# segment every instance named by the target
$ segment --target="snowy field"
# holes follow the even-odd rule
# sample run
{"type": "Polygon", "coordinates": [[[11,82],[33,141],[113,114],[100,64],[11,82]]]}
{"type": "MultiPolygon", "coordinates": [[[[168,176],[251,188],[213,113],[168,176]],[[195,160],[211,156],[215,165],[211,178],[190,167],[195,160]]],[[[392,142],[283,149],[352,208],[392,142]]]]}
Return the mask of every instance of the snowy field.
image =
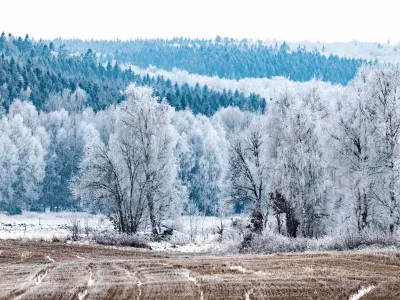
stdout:
{"type": "MultiPolygon", "coordinates": [[[[293,253],[302,252],[315,253],[323,251],[343,250],[380,251],[398,251],[400,247],[400,234],[386,235],[375,232],[366,232],[362,234],[348,235],[340,233],[315,239],[299,238],[294,239],[278,234],[272,229],[274,225],[272,218],[262,236],[255,236],[250,245],[249,249],[242,251],[241,247],[246,231],[245,227],[248,222],[247,217],[238,215],[222,219],[215,217],[193,216],[184,216],[166,223],[173,231],[173,235],[156,242],[152,240],[150,232],[142,230],[135,237],[156,251],[192,253],[216,253],[223,254],[252,253],[268,254],[275,253],[293,253]],[[234,219],[239,226],[232,226],[234,219]]],[[[25,212],[21,215],[8,216],[10,215],[0,214],[0,239],[7,240],[39,241],[81,244],[100,244],[121,247],[137,247],[129,244],[129,237],[118,235],[115,231],[111,223],[105,215],[94,215],[82,212],[78,213],[69,212],[51,213],[43,213],[25,212]],[[79,224],[79,232],[77,238],[73,238],[72,228],[73,224],[79,224]],[[120,243],[114,244],[107,242],[111,239],[118,242],[127,238],[128,243],[120,243]]]]}
{"type": "Polygon", "coordinates": [[[65,212],[55,213],[45,213],[25,212],[21,215],[8,215],[0,213],[0,239],[31,239],[49,241],[55,237],[62,239],[66,239],[71,233],[69,229],[72,224],[75,220],[78,220],[83,230],[85,226],[88,226],[94,230],[105,230],[112,229],[112,226],[105,215],[94,215],[82,212],[78,213],[65,212]]]}
{"type": "MultiPolygon", "coordinates": [[[[47,241],[51,242],[54,240],[71,242],[72,238],[72,234],[71,227],[78,222],[80,227],[79,234],[79,239],[74,243],[89,243],[93,242],[93,235],[106,234],[114,234],[113,228],[111,223],[106,216],[101,214],[95,215],[82,212],[77,213],[73,212],[47,213],[24,212],[22,215],[8,215],[0,213],[0,239],[47,241]]],[[[225,229],[224,240],[223,246],[218,242],[219,236],[218,231],[221,227],[221,219],[214,217],[190,216],[184,216],[179,219],[169,223],[174,229],[174,234],[166,241],[148,243],[154,250],[163,251],[198,252],[211,252],[223,250],[223,247],[229,247],[229,241],[233,242],[237,236],[234,231],[228,230],[231,219],[226,219],[222,220],[222,225],[225,229]]],[[[140,232],[139,235],[145,238],[150,235],[145,232],[140,232]]]]}

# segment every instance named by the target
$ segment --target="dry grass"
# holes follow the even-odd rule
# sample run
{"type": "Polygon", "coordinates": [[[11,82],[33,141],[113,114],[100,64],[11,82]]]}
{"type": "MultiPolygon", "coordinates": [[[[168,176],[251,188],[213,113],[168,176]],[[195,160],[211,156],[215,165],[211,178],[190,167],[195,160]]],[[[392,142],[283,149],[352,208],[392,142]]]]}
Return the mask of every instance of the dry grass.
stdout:
{"type": "Polygon", "coordinates": [[[121,249],[99,246],[84,246],[31,242],[2,241],[0,247],[0,299],[166,299],[270,299],[274,300],[307,299],[347,299],[362,286],[376,286],[373,290],[362,298],[366,300],[389,299],[400,299],[400,253],[393,252],[369,253],[356,252],[260,256],[246,255],[228,257],[189,255],[174,253],[161,253],[145,250],[121,249]]]}

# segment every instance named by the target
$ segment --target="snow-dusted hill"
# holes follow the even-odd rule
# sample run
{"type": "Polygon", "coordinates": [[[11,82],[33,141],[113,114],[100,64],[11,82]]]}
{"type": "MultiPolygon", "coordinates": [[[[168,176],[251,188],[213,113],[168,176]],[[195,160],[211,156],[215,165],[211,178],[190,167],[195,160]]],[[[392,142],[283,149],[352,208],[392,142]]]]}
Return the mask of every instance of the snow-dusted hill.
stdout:
{"type": "MultiPolygon", "coordinates": [[[[317,50],[328,57],[331,54],[341,56],[339,57],[358,58],[374,61],[376,59],[382,63],[400,63],[400,43],[392,44],[388,41],[388,43],[359,42],[359,41],[329,43],[319,42],[300,41],[298,42],[286,42],[291,50],[296,50],[299,46],[304,47],[309,51],[313,51],[317,50]]],[[[264,44],[270,46],[268,45],[282,44],[284,41],[265,41],[264,44]]]]}
{"type": "Polygon", "coordinates": [[[248,96],[252,93],[258,94],[268,100],[274,100],[279,93],[284,89],[292,90],[300,94],[307,92],[311,85],[316,85],[326,94],[343,92],[344,87],[340,85],[335,85],[317,80],[313,80],[308,82],[295,82],[283,77],[263,78],[247,78],[239,80],[226,79],[215,76],[205,76],[197,74],[192,74],[186,71],[175,68],[170,72],[153,66],[146,69],[144,69],[131,65],[132,70],[136,73],[142,76],[148,75],[152,77],[162,76],[170,80],[173,84],[176,83],[180,85],[186,83],[190,86],[194,87],[198,83],[202,87],[207,85],[209,89],[217,91],[230,90],[237,90],[248,96]]]}

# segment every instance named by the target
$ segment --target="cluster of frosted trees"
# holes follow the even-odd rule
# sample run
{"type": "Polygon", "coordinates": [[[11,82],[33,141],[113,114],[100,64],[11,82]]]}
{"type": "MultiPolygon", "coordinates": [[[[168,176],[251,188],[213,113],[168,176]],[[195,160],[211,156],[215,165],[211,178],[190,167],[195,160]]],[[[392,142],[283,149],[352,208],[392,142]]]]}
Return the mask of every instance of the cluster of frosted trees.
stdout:
{"type": "Polygon", "coordinates": [[[290,236],[316,237],[342,230],[362,231],[368,228],[394,233],[400,224],[400,70],[398,66],[363,68],[353,82],[346,87],[333,87],[327,90],[322,82],[312,81],[301,92],[283,84],[269,103],[265,114],[256,114],[229,107],[220,110],[210,118],[188,111],[176,111],[163,101],[159,103],[148,88],[129,86],[126,91],[126,102],[95,113],[90,109],[83,109],[85,94],[81,91],[54,96],[52,109],[40,113],[28,102],[14,101],[8,113],[3,113],[0,122],[0,209],[10,211],[22,209],[84,209],[106,213],[120,232],[133,233],[146,227],[154,234],[162,233],[180,214],[199,214],[225,216],[238,211],[249,214],[254,231],[261,232],[267,225],[280,233],[290,236]]]}
{"type": "Polygon", "coordinates": [[[275,102],[270,104],[268,114],[254,119],[256,125],[251,124],[244,135],[234,147],[232,155],[235,160],[230,161],[234,196],[241,200],[251,199],[253,210],[265,222],[273,215],[278,232],[284,230],[290,236],[314,237],[344,228],[362,231],[367,228],[372,228],[393,233],[400,223],[399,165],[400,143],[400,69],[396,66],[361,70],[353,82],[344,89],[331,90],[328,94],[319,89],[317,82],[311,83],[309,89],[301,95],[284,87],[275,102]]]}

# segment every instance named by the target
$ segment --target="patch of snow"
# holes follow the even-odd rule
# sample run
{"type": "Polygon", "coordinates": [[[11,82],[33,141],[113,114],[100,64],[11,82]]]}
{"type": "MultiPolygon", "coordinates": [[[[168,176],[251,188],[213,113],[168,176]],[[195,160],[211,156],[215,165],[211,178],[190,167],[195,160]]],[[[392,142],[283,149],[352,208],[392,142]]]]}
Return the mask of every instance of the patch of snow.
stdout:
{"type": "MultiPolygon", "coordinates": [[[[142,294],[142,283],[138,275],[138,272],[137,271],[132,274],[135,276],[136,280],[137,280],[136,285],[138,289],[138,295],[137,299],[140,299],[142,294]]],[[[131,272],[130,274],[129,270],[125,270],[128,272],[129,277],[131,276],[131,272]]]]}
{"type": "Polygon", "coordinates": [[[139,300],[142,294],[142,290],[141,285],[142,287],[142,281],[141,283],[140,279],[138,279],[137,284],[136,284],[138,288],[138,298],[139,300]]]}
{"type": "Polygon", "coordinates": [[[92,277],[92,272],[89,277],[87,286],[89,287],[93,285],[94,281],[92,277]]]}
{"type": "Polygon", "coordinates": [[[78,294],[78,298],[79,300],[83,300],[86,296],[88,292],[88,291],[86,288],[84,291],[78,294]]]}
{"type": "Polygon", "coordinates": [[[199,298],[200,300],[204,300],[204,297],[202,289],[200,284],[198,283],[197,278],[191,276],[190,273],[191,271],[188,269],[184,269],[184,273],[185,272],[187,277],[189,281],[193,283],[197,288],[200,294],[200,298],[199,298]]]}
{"type": "Polygon", "coordinates": [[[241,266],[234,266],[236,265],[230,267],[231,271],[232,270],[238,271],[242,273],[246,273],[247,271],[248,270],[241,266]]]}
{"type": "Polygon", "coordinates": [[[365,287],[361,287],[361,289],[356,293],[351,296],[350,296],[349,300],[358,300],[365,295],[375,288],[375,287],[371,285],[372,286],[365,287]]]}
{"type": "Polygon", "coordinates": [[[55,261],[56,260],[52,259],[49,255],[45,257],[51,262],[54,263],[55,261]]]}
{"type": "Polygon", "coordinates": [[[212,246],[208,244],[202,245],[198,245],[193,243],[189,243],[184,245],[177,245],[170,242],[150,242],[149,244],[153,250],[158,251],[179,252],[190,253],[194,253],[209,252],[209,251],[212,246]]]}
{"type": "MultiPolygon", "coordinates": [[[[283,77],[263,78],[245,78],[238,80],[222,78],[215,76],[208,76],[191,73],[185,70],[174,68],[170,71],[159,69],[153,66],[143,69],[134,65],[126,65],[124,68],[130,67],[135,73],[144,76],[148,75],[152,77],[162,76],[170,80],[174,84],[176,83],[180,85],[186,83],[191,87],[195,87],[197,83],[202,87],[207,85],[209,89],[222,92],[224,90],[237,90],[247,96],[253,93],[259,94],[266,99],[276,99],[283,87],[284,87],[290,90],[295,90],[301,94],[305,94],[310,86],[310,82],[295,82],[283,77]]],[[[319,81],[316,82],[326,94],[335,93],[344,89],[341,86],[319,81]]]]}
{"type": "Polygon", "coordinates": [[[82,226],[87,221],[89,225],[94,229],[101,231],[113,228],[106,216],[99,214],[98,216],[83,212],[60,212],[56,213],[50,212],[41,213],[33,212],[24,212],[20,215],[12,215],[12,216],[0,213],[0,239],[16,239],[43,240],[50,241],[55,237],[62,240],[71,235],[68,229],[72,218],[78,218],[81,222],[82,226]]]}
{"type": "Polygon", "coordinates": [[[87,280],[87,282],[86,287],[84,291],[78,294],[78,299],[80,300],[84,300],[88,292],[88,288],[93,285],[94,281],[92,277],[93,275],[91,271],[89,274],[88,282],[87,280]]]}
{"type": "MultiPolygon", "coordinates": [[[[62,212],[58,213],[46,212],[48,213],[25,212],[22,215],[10,216],[0,213],[0,239],[9,239],[18,240],[22,239],[51,241],[55,238],[62,242],[78,244],[87,244],[94,243],[90,236],[83,235],[81,240],[77,241],[72,241],[67,238],[71,236],[69,229],[71,218],[78,218],[84,226],[87,220],[94,232],[114,232],[114,228],[105,215],[93,215],[86,213],[62,212]]],[[[158,251],[162,251],[192,253],[200,253],[221,252],[232,248],[231,243],[237,243],[237,239],[228,234],[234,234],[228,230],[231,222],[230,218],[223,219],[222,221],[226,230],[224,234],[224,241],[221,243],[218,239],[217,229],[221,224],[221,219],[216,217],[196,216],[182,216],[166,223],[169,227],[174,228],[173,234],[168,241],[154,242],[149,243],[153,250],[158,251]]],[[[139,232],[145,239],[149,236],[148,232],[139,232]]],[[[78,259],[85,259],[77,256],[78,259]]]]}
{"type": "Polygon", "coordinates": [[[187,275],[188,280],[196,285],[198,285],[197,280],[196,278],[191,276],[190,274],[190,270],[184,270],[187,271],[186,277],[187,275]]]}
{"type": "Polygon", "coordinates": [[[250,295],[254,292],[253,288],[252,290],[246,291],[244,297],[245,295],[245,300],[250,300],[250,295]]]}

